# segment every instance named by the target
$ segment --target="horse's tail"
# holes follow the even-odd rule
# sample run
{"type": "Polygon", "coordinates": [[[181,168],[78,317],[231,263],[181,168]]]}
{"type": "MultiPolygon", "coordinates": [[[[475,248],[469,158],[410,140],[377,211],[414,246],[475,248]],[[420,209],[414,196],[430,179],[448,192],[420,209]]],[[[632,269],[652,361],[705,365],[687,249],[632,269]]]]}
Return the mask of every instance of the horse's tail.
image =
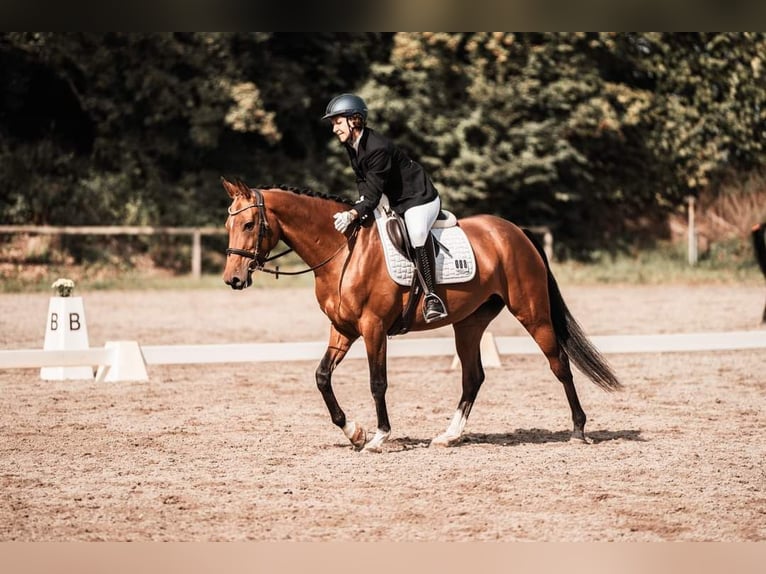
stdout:
{"type": "Polygon", "coordinates": [[[752,235],[753,244],[757,261],[765,277],[766,275],[766,240],[765,236],[766,232],[766,222],[753,226],[752,235]]]}
{"type": "Polygon", "coordinates": [[[553,324],[557,340],[573,363],[593,382],[606,391],[613,391],[621,389],[622,385],[609,364],[588,338],[581,327],[572,315],[564,301],[556,281],[551,271],[548,259],[543,248],[537,240],[529,230],[523,229],[524,233],[531,241],[543,259],[547,270],[549,298],[553,324]]]}

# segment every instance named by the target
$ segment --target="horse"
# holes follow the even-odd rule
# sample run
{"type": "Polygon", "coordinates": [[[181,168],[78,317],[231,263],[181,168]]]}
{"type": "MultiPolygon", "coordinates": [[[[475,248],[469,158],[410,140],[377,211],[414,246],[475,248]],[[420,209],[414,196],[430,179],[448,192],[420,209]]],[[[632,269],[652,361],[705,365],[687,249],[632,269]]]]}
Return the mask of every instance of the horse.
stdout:
{"type": "MultiPolygon", "coordinates": [[[[766,222],[754,225],[751,231],[751,234],[756,260],[765,278],[766,278],[766,222]]],[[[762,323],[766,323],[766,304],[765,304],[762,316],[762,323]]]]}
{"type": "MultiPolygon", "coordinates": [[[[349,200],[286,186],[250,188],[242,182],[220,179],[231,200],[225,225],[229,235],[223,281],[236,291],[251,286],[253,271],[281,272],[266,268],[267,262],[282,255],[269,256],[280,240],[314,272],[315,295],[320,308],[331,322],[327,348],[315,371],[316,384],[332,419],[357,451],[380,452],[391,431],[385,396],[387,389],[387,333],[404,309],[411,291],[393,281],[388,273],[379,235],[374,224],[362,224],[341,234],[333,227],[333,213],[350,208],[349,200]],[[369,371],[369,382],[377,417],[377,429],[370,440],[363,426],[347,418],[332,389],[332,374],[359,336],[364,340],[369,371]]],[[[476,258],[476,273],[470,282],[437,286],[437,292],[450,312],[446,318],[427,324],[419,311],[412,320],[411,329],[417,331],[452,325],[458,357],[462,367],[462,394],[447,430],[432,439],[429,446],[457,446],[485,376],[480,353],[480,340],[488,325],[505,307],[513,314],[533,338],[548,361],[551,371],[563,386],[573,420],[572,438],[583,443],[591,442],[584,434],[586,418],[577,394],[569,359],[596,385],[608,392],[623,387],[609,364],[590,341],[565,304],[542,247],[529,232],[500,217],[486,214],[458,219],[458,223],[469,239],[476,258]]]]}

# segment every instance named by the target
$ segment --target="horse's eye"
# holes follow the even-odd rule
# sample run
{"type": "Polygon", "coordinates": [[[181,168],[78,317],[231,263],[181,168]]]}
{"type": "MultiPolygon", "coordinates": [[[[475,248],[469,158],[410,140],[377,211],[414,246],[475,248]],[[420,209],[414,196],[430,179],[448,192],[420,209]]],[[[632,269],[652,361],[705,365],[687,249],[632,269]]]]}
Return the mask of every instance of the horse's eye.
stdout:
{"type": "Polygon", "coordinates": [[[252,231],[254,228],[254,222],[252,221],[250,221],[246,223],[245,222],[244,229],[247,231],[252,231]]]}

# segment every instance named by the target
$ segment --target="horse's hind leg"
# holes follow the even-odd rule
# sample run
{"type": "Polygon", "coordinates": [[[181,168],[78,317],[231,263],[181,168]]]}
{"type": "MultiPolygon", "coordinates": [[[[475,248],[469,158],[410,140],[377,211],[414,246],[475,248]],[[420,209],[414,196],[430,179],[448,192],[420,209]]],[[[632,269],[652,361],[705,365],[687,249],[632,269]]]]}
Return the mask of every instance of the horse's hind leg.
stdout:
{"type": "Polygon", "coordinates": [[[482,335],[489,324],[504,306],[502,300],[498,297],[487,301],[469,317],[453,325],[455,336],[456,350],[462,366],[462,393],[458,406],[446,431],[432,440],[431,446],[451,446],[459,442],[479,390],[485,378],[480,353],[480,343],[482,335]]]}
{"type": "Polygon", "coordinates": [[[558,342],[553,325],[550,320],[533,323],[519,319],[536,342],[548,360],[551,371],[562,384],[572,413],[573,427],[572,438],[585,442],[588,442],[584,434],[584,428],[586,421],[586,416],[581,406],[575,387],[569,359],[564,350],[558,342]]]}

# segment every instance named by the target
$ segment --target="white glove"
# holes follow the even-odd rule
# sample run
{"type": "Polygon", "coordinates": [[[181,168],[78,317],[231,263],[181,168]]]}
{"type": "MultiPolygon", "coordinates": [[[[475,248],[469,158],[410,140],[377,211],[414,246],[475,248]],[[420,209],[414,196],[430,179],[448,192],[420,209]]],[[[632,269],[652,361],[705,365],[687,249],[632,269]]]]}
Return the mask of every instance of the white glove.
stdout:
{"type": "Polygon", "coordinates": [[[339,212],[334,214],[334,225],[337,231],[344,233],[354,220],[354,214],[350,211],[345,211],[343,212],[339,212]]]}

